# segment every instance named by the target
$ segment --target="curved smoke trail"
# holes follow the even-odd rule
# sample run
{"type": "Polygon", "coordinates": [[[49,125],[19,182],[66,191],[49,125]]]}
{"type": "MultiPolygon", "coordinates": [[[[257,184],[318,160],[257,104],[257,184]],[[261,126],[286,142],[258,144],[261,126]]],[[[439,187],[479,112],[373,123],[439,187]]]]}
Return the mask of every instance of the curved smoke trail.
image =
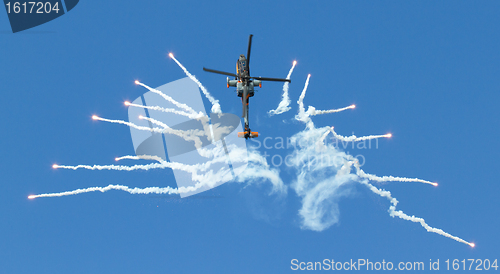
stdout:
{"type": "MultiPolygon", "coordinates": [[[[289,97],[289,82],[285,82],[283,85],[283,90],[282,99],[276,109],[268,111],[269,116],[281,114],[290,110],[292,108],[288,106],[290,105],[291,101],[289,97]]],[[[292,66],[287,75],[286,79],[290,79],[290,78],[297,63],[298,62],[294,61],[292,66]]]]}

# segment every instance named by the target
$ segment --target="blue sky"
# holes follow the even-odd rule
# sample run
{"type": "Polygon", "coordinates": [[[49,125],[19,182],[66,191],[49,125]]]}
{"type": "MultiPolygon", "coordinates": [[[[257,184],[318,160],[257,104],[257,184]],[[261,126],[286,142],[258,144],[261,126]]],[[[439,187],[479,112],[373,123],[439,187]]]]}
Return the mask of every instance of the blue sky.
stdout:
{"type": "MultiPolygon", "coordinates": [[[[6,12],[0,12],[0,86],[4,102],[1,111],[3,154],[0,190],[0,273],[279,273],[291,271],[291,260],[308,261],[366,259],[373,261],[419,261],[440,260],[443,271],[445,259],[499,259],[499,215],[497,167],[499,102],[500,44],[500,2],[442,1],[437,3],[388,1],[246,1],[166,1],[151,3],[136,1],[82,1],[71,11],[55,21],[12,35],[6,12]],[[29,194],[65,191],[83,187],[119,184],[142,187],[175,185],[172,172],[167,170],[127,172],[52,170],[52,164],[111,164],[115,157],[134,153],[129,129],[123,126],[92,121],[92,114],[114,119],[128,119],[124,100],[133,100],[146,91],[132,82],[137,79],[154,87],[185,77],[181,69],[166,55],[170,52],[199,79],[220,102],[224,112],[241,113],[239,98],[225,86],[225,77],[203,72],[202,66],[233,72],[237,57],[246,51],[249,33],[254,34],[251,69],[254,76],[285,77],[294,59],[298,61],[290,87],[292,110],[279,116],[267,117],[266,111],[277,107],[281,97],[282,84],[266,82],[250,103],[251,126],[263,136],[288,137],[304,129],[304,125],[293,121],[297,100],[308,74],[312,74],[305,104],[321,109],[337,108],[356,103],[357,109],[313,118],[317,126],[334,126],[338,134],[346,135],[393,134],[393,138],[379,140],[378,149],[347,149],[352,155],[361,154],[367,159],[363,169],[371,174],[415,177],[438,182],[440,187],[408,183],[389,183],[377,186],[390,191],[400,201],[398,208],[410,215],[422,216],[430,225],[477,244],[474,248],[426,231],[420,225],[388,216],[389,202],[360,185],[352,184],[352,194],[339,200],[340,222],[321,232],[302,229],[298,212],[302,202],[292,190],[283,200],[269,194],[270,184],[251,185],[228,183],[192,198],[182,199],[176,196],[136,195],[115,191],[56,198],[27,200],[29,194]]],[[[284,168],[280,173],[285,184],[293,183],[294,173],[284,168]]],[[[287,150],[270,150],[274,154],[286,155],[287,150]]]]}

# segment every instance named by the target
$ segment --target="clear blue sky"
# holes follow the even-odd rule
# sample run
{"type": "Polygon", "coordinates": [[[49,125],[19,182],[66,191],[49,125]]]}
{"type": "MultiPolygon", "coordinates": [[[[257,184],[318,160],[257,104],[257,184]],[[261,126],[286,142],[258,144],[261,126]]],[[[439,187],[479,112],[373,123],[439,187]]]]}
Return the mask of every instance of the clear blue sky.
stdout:
{"type": "MultiPolygon", "coordinates": [[[[498,159],[500,84],[500,1],[443,1],[435,2],[381,1],[154,1],[82,1],[73,10],[58,19],[24,32],[12,35],[6,12],[0,11],[0,88],[3,98],[0,112],[2,149],[0,196],[0,273],[282,273],[291,271],[291,260],[308,261],[366,259],[373,261],[419,261],[440,260],[442,270],[446,259],[500,259],[498,159]],[[233,72],[237,56],[246,52],[249,33],[253,33],[252,74],[271,77],[285,77],[294,59],[298,61],[290,88],[293,110],[279,116],[268,117],[266,112],[276,107],[281,97],[281,83],[265,83],[251,102],[251,127],[265,136],[290,136],[303,129],[303,125],[292,121],[298,98],[308,73],[312,75],[305,103],[323,109],[343,107],[355,103],[357,109],[313,118],[317,126],[333,126],[341,135],[393,134],[393,138],[380,140],[378,149],[349,150],[351,154],[361,154],[366,158],[365,171],[373,174],[415,177],[439,182],[439,187],[407,183],[390,183],[378,186],[391,191],[400,202],[398,208],[410,215],[422,216],[430,225],[477,244],[474,248],[426,231],[420,225],[390,217],[388,200],[375,195],[362,185],[354,186],[352,195],[339,200],[340,222],[321,232],[300,229],[299,211],[302,202],[291,189],[282,201],[269,194],[269,184],[251,185],[229,183],[189,199],[181,199],[177,196],[133,195],[120,191],[28,200],[28,195],[112,184],[135,186],[176,186],[172,172],[167,170],[129,172],[52,170],[52,164],[112,164],[115,157],[134,153],[129,129],[123,126],[92,121],[92,114],[114,119],[127,119],[127,110],[122,101],[135,99],[147,90],[133,84],[135,78],[154,87],[185,77],[184,73],[167,55],[170,51],[220,100],[223,112],[241,113],[239,97],[225,87],[225,77],[203,72],[202,66],[233,72]]],[[[293,181],[294,173],[283,168],[281,175],[287,185],[293,181]]],[[[285,156],[286,150],[271,150],[285,156]]]]}

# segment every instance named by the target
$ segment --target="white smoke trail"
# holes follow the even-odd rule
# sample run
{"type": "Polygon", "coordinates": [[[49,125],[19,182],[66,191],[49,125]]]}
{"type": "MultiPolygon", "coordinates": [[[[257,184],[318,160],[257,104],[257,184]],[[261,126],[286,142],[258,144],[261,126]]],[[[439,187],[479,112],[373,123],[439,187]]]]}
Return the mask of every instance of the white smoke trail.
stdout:
{"type": "Polygon", "coordinates": [[[154,160],[159,162],[163,162],[164,160],[161,158],[157,156],[147,155],[139,155],[135,156],[128,155],[124,156],[123,156],[115,158],[115,161],[118,161],[126,159],[139,160],[154,160]]]}
{"type": "Polygon", "coordinates": [[[435,186],[439,185],[438,184],[434,182],[429,181],[416,178],[395,177],[393,176],[384,176],[380,177],[375,175],[365,173],[359,166],[359,163],[356,162],[354,165],[356,169],[356,173],[359,177],[368,179],[372,181],[381,182],[397,181],[398,182],[418,182],[428,184],[435,186]]]}
{"type": "Polygon", "coordinates": [[[197,114],[196,111],[187,105],[179,102],[175,100],[171,97],[156,89],[150,87],[136,80],[135,83],[138,85],[140,85],[146,88],[150,91],[159,95],[165,99],[165,100],[170,102],[177,106],[178,107],[183,109],[193,114],[197,114]]]}
{"type": "MultiPolygon", "coordinates": [[[[68,169],[75,170],[79,169],[96,170],[107,170],[128,171],[143,170],[160,169],[169,168],[193,173],[198,171],[199,167],[194,165],[187,165],[179,163],[173,162],[167,162],[163,160],[155,159],[160,161],[160,163],[153,163],[145,165],[135,165],[131,166],[117,165],[78,165],[74,166],[60,165],[53,165],[53,169],[68,169]]],[[[124,158],[133,159],[138,159],[153,160],[154,156],[150,156],[143,158],[139,157],[135,158],[132,158],[136,156],[124,156],[119,159],[126,159],[124,158]]]]}
{"type": "Polygon", "coordinates": [[[446,232],[441,229],[435,228],[428,225],[423,218],[416,217],[414,216],[410,216],[406,214],[400,210],[396,210],[396,206],[398,203],[397,199],[393,198],[389,191],[379,189],[372,185],[367,182],[367,180],[360,180],[360,184],[361,183],[365,185],[373,192],[382,197],[386,197],[390,201],[392,205],[390,206],[389,211],[391,217],[399,217],[399,218],[421,224],[421,226],[425,228],[428,232],[432,232],[454,240],[468,245],[474,248],[474,244],[466,241],[458,237],[452,235],[446,232]]]}
{"type": "Polygon", "coordinates": [[[270,169],[267,164],[263,166],[258,165],[254,164],[249,164],[242,173],[237,176],[236,181],[241,183],[245,183],[249,184],[253,182],[258,183],[262,183],[261,177],[267,179],[272,185],[272,191],[268,194],[277,194],[286,195],[287,191],[287,186],[283,182],[279,175],[279,171],[275,169],[270,169]]]}
{"type": "Polygon", "coordinates": [[[207,116],[200,111],[199,113],[195,114],[177,110],[170,108],[163,108],[159,106],[148,106],[140,105],[128,102],[125,102],[125,105],[135,107],[164,112],[177,114],[180,115],[187,117],[191,119],[198,119],[202,117],[203,117],[207,116]]]}
{"type": "Polygon", "coordinates": [[[303,102],[309,83],[310,78],[311,74],[308,74],[303,90],[297,102],[299,108],[298,113],[295,117],[296,120],[306,123],[307,128],[314,128],[314,125],[308,114],[305,111],[304,105],[303,102]]]}
{"type": "Polygon", "coordinates": [[[157,128],[153,128],[141,126],[139,126],[133,123],[124,121],[122,120],[113,120],[100,117],[94,115],[93,114],[92,119],[102,121],[113,123],[126,125],[133,128],[140,130],[153,132],[154,133],[165,133],[163,129],[157,128]]]}
{"type": "Polygon", "coordinates": [[[197,78],[190,73],[189,72],[173,55],[171,52],[169,55],[178,65],[185,73],[188,77],[196,83],[202,91],[208,100],[212,103],[212,107],[211,112],[214,113],[222,113],[221,108],[219,104],[219,100],[216,100],[201,83],[202,82],[199,82],[197,78]]]}
{"type": "MultiPolygon", "coordinates": [[[[197,129],[187,130],[186,131],[180,130],[176,130],[169,127],[160,128],[154,127],[154,128],[139,126],[133,123],[120,120],[115,120],[103,118],[95,115],[91,117],[95,120],[98,120],[113,123],[119,124],[123,124],[136,129],[140,130],[149,131],[155,133],[162,133],[173,134],[186,139],[187,140],[192,140],[196,142],[196,138],[191,137],[193,136],[203,136],[205,133],[201,130],[197,129]]],[[[152,122],[156,124],[162,124],[163,126],[167,126],[165,124],[158,121],[154,119],[142,116],[140,116],[140,119],[144,119],[152,122]]]]}
{"type": "Polygon", "coordinates": [[[179,194],[179,190],[174,188],[169,187],[165,187],[161,188],[160,187],[138,188],[131,188],[126,186],[120,185],[109,185],[106,187],[93,187],[57,193],[48,193],[44,194],[32,195],[28,196],[29,199],[32,199],[44,197],[59,197],[79,194],[98,191],[105,192],[111,190],[120,190],[128,192],[131,194],[152,194],[150,193],[159,194],[179,194]]]}
{"type": "MultiPolygon", "coordinates": [[[[140,130],[149,131],[155,133],[163,133],[176,135],[188,141],[193,141],[197,149],[201,149],[202,145],[202,142],[199,136],[204,136],[205,132],[201,130],[197,129],[187,130],[186,131],[173,129],[169,127],[163,127],[163,129],[155,127],[154,128],[139,126],[133,123],[120,120],[113,120],[100,117],[95,115],[91,117],[95,120],[98,120],[112,123],[123,124],[136,129],[140,130]]],[[[162,126],[166,126],[165,124],[158,121],[154,119],[142,116],[139,118],[150,121],[156,124],[161,124],[162,126]]],[[[201,156],[206,156],[205,154],[201,156]]]]}
{"type": "Polygon", "coordinates": [[[373,135],[358,137],[354,135],[347,137],[339,135],[334,131],[333,127],[331,127],[330,130],[333,133],[334,137],[342,141],[349,142],[355,142],[369,140],[381,138],[388,138],[392,137],[392,134],[377,135],[373,135]]]}
{"type": "Polygon", "coordinates": [[[147,120],[148,121],[152,123],[153,124],[160,126],[164,129],[171,129],[171,128],[162,122],[159,121],[152,118],[146,117],[141,115],[140,117],[139,115],[139,119],[147,120]]]}
{"type": "MultiPolygon", "coordinates": [[[[212,164],[226,162],[227,158],[222,147],[214,147],[214,158],[211,160],[201,164],[189,165],[176,162],[168,162],[157,156],[151,155],[144,155],[132,156],[128,155],[115,158],[116,162],[125,159],[142,160],[154,160],[158,162],[145,165],[124,166],[122,165],[81,165],[71,166],[54,164],[53,169],[68,169],[75,170],[79,169],[98,170],[111,170],[126,171],[160,169],[168,168],[172,169],[185,171],[194,174],[200,171],[205,171],[209,169],[212,164]]],[[[244,154],[243,150],[233,149],[231,152],[234,160],[240,159],[244,154]]]]}
{"type": "MultiPolygon", "coordinates": [[[[197,182],[195,186],[174,188],[166,187],[131,188],[126,186],[116,185],[110,185],[106,187],[93,187],[57,193],[52,193],[33,195],[28,196],[29,199],[44,197],[58,197],[98,191],[105,192],[109,190],[120,190],[128,192],[132,194],[177,194],[191,192],[205,186],[214,187],[219,181],[225,181],[227,176],[232,173],[223,167],[218,170],[209,169],[216,163],[226,162],[228,158],[222,147],[216,147],[214,153],[214,159],[204,163],[192,165],[188,165],[174,162],[168,162],[156,156],[146,155],[117,157],[115,160],[130,159],[138,160],[142,159],[149,160],[155,160],[161,162],[145,165],[124,166],[116,165],[106,165],[102,166],[98,165],[80,165],[74,166],[54,165],[53,168],[71,169],[108,170],[130,171],[137,170],[147,170],[157,168],[168,168],[180,170],[191,173],[193,180],[197,182]],[[206,172],[203,174],[197,174],[200,172],[206,172]]],[[[250,168],[239,175],[237,181],[242,182],[249,181],[262,182],[262,178],[272,183],[272,193],[276,193],[281,194],[286,193],[286,187],[280,177],[277,169],[270,169],[265,158],[261,155],[254,151],[248,151],[244,149],[230,145],[229,158],[235,163],[248,160],[250,168]]]]}
{"type": "MultiPolygon", "coordinates": [[[[268,111],[269,116],[280,114],[281,114],[290,110],[292,108],[290,107],[289,106],[291,101],[289,97],[289,82],[285,82],[283,86],[283,90],[282,99],[276,109],[268,111]]],[[[295,67],[297,62],[295,61],[294,60],[292,67],[289,71],[287,76],[286,79],[290,79],[290,78],[295,67]]]]}
{"type": "MultiPolygon", "coordinates": [[[[171,134],[176,135],[182,138],[187,141],[192,141],[199,154],[204,157],[208,158],[213,156],[211,149],[203,149],[203,143],[200,137],[206,137],[208,141],[212,140],[212,136],[207,135],[208,132],[212,132],[208,123],[208,119],[200,119],[205,130],[196,129],[186,130],[178,130],[170,128],[169,126],[157,120],[148,117],[140,116],[139,118],[149,121],[154,124],[163,127],[164,131],[171,134]]],[[[219,126],[216,131],[218,135],[230,134],[231,127],[227,126],[223,127],[219,126]]],[[[217,143],[216,143],[216,145],[222,145],[217,143]]],[[[203,118],[207,118],[206,116],[203,118]]]]}
{"type": "Polygon", "coordinates": [[[355,107],[355,105],[351,105],[346,107],[338,109],[322,110],[316,110],[315,107],[311,106],[309,106],[307,111],[306,112],[309,116],[313,116],[317,115],[335,113],[340,112],[349,109],[354,109],[355,107]]]}
{"type": "MultiPolygon", "coordinates": [[[[60,165],[53,165],[54,170],[55,169],[70,169],[75,170],[79,169],[98,170],[116,170],[125,171],[142,170],[146,170],[162,168],[166,168],[170,167],[161,163],[151,163],[153,164],[141,165],[128,166],[116,165],[78,165],[74,166],[60,165]]],[[[174,166],[173,164],[172,167],[174,166]]]]}
{"type": "Polygon", "coordinates": [[[50,193],[34,195],[29,195],[28,198],[32,199],[44,197],[58,197],[67,196],[99,191],[104,192],[111,190],[119,190],[127,192],[131,194],[178,194],[191,192],[196,190],[206,185],[215,185],[215,182],[207,184],[202,183],[198,182],[195,186],[181,187],[176,188],[168,187],[159,187],[135,188],[131,188],[127,186],[119,185],[109,185],[105,187],[92,187],[81,189],[56,193],[50,193]]]}
{"type": "MultiPolygon", "coordinates": [[[[222,146],[217,146],[211,150],[213,150],[213,159],[202,164],[188,165],[175,162],[168,162],[164,160],[160,157],[152,155],[137,155],[139,156],[128,155],[115,158],[115,161],[118,161],[126,159],[135,160],[152,160],[160,162],[160,164],[166,168],[176,169],[186,171],[191,173],[195,173],[199,171],[205,171],[209,169],[213,164],[220,163],[227,163],[227,158],[224,150],[222,146]]],[[[101,166],[97,165],[91,166],[86,165],[72,166],[64,166],[54,165],[53,168],[63,168],[76,170],[81,168],[95,170],[101,170],[105,169],[112,170],[119,170],[130,171],[138,169],[145,169],[140,167],[134,169],[128,166],[113,166],[115,165],[101,166]]],[[[240,149],[233,147],[231,147],[229,154],[235,162],[241,161],[246,152],[240,149]]],[[[152,166],[154,164],[149,164],[152,166]]],[[[153,166],[157,166],[157,164],[153,166]]]]}
{"type": "Polygon", "coordinates": [[[328,130],[326,130],[320,139],[318,139],[317,144],[320,148],[321,144],[324,144],[325,139],[330,132],[334,135],[334,137],[342,141],[347,142],[355,142],[368,140],[380,138],[388,138],[392,137],[392,134],[378,135],[373,135],[358,137],[354,135],[347,137],[339,135],[334,131],[334,127],[330,127],[328,130]]]}

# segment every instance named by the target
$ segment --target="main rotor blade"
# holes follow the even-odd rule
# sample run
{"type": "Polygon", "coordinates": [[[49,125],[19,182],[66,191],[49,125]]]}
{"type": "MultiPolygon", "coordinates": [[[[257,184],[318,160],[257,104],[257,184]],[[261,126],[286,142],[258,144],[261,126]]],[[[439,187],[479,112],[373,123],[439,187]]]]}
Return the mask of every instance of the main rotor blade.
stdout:
{"type": "Polygon", "coordinates": [[[230,73],[216,70],[210,69],[203,67],[203,70],[209,72],[219,74],[235,77],[237,77],[237,75],[233,73],[230,73]]]}
{"type": "Polygon", "coordinates": [[[257,80],[269,81],[286,82],[291,82],[291,80],[289,79],[276,78],[260,77],[250,77],[257,80]]]}
{"type": "Polygon", "coordinates": [[[246,69],[248,73],[249,76],[250,74],[249,69],[250,57],[251,49],[252,39],[253,35],[251,34],[250,33],[249,40],[247,54],[246,58],[247,60],[246,65],[246,69]]]}

